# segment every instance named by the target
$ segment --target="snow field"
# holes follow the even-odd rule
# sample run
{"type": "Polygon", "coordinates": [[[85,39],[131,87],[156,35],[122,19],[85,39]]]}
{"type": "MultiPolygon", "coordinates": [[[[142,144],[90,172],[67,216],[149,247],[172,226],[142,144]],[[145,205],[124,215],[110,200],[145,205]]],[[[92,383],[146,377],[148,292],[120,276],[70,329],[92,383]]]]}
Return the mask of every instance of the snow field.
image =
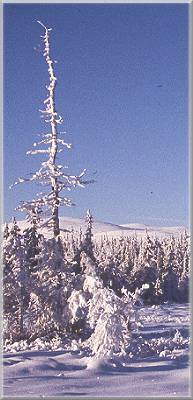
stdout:
{"type": "Polygon", "coordinates": [[[111,396],[154,396],[171,397],[190,396],[189,342],[189,304],[180,305],[165,304],[161,306],[145,307],[139,310],[139,319],[143,325],[133,332],[133,340],[129,343],[127,355],[120,357],[106,357],[98,359],[90,355],[87,348],[74,341],[71,346],[69,342],[57,339],[48,345],[45,340],[38,339],[27,348],[25,343],[15,344],[8,348],[4,356],[4,396],[11,396],[89,396],[111,396]]]}

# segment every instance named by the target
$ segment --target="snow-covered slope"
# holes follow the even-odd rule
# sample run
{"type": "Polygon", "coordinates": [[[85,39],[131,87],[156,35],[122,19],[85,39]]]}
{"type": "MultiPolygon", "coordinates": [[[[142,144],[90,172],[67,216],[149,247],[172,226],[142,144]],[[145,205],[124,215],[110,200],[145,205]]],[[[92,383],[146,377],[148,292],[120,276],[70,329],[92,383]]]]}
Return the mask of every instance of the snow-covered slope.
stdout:
{"type": "MultiPolygon", "coordinates": [[[[94,235],[96,239],[100,238],[102,236],[106,235],[109,237],[132,236],[132,235],[143,236],[147,230],[150,235],[161,237],[159,236],[178,235],[186,229],[184,226],[166,227],[152,226],[141,224],[132,224],[134,223],[128,224],[120,225],[107,222],[94,221],[93,230],[94,235]]],[[[61,230],[65,235],[65,231],[67,230],[71,231],[72,229],[77,232],[82,229],[83,233],[86,227],[85,219],[79,218],[81,219],[76,218],[66,217],[60,217],[60,224],[61,230]]],[[[28,223],[24,220],[22,221],[18,221],[18,224],[23,231],[27,227],[28,223]]],[[[50,233],[47,228],[42,228],[45,236],[50,236],[50,233]]]]}
{"type": "Polygon", "coordinates": [[[123,236],[125,237],[134,235],[141,236],[139,237],[144,236],[147,231],[150,236],[162,237],[174,235],[174,236],[178,236],[178,235],[186,230],[186,228],[182,226],[170,227],[166,227],[152,226],[141,224],[129,224],[125,225],[119,225],[119,229],[115,230],[111,230],[104,232],[100,232],[95,235],[97,237],[101,235],[102,234],[106,234],[109,238],[112,237],[118,237],[123,236]]]}
{"type": "MultiPolygon", "coordinates": [[[[81,228],[83,232],[84,232],[86,228],[86,224],[85,220],[81,218],[61,217],[60,218],[60,226],[61,232],[65,234],[66,230],[71,232],[72,228],[75,232],[79,232],[80,228],[81,228]]],[[[118,225],[105,222],[94,221],[93,230],[94,235],[97,234],[114,231],[120,231],[125,230],[125,228],[118,225]]],[[[28,224],[25,220],[21,221],[18,221],[18,224],[22,231],[27,228],[28,224]]],[[[45,236],[49,236],[50,234],[48,228],[43,227],[42,229],[45,236]]],[[[127,231],[130,230],[126,228],[127,231]]],[[[42,226],[44,225],[43,223],[42,226]]]]}

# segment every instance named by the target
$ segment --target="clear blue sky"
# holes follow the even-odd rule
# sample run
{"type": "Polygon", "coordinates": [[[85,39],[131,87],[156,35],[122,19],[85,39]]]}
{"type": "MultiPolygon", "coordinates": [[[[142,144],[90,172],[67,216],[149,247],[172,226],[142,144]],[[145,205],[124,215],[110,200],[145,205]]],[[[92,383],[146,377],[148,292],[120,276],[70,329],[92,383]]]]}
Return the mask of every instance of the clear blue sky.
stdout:
{"type": "Polygon", "coordinates": [[[34,50],[41,42],[42,27],[35,21],[39,19],[48,26],[53,28],[51,39],[53,57],[57,60],[56,73],[58,78],[57,95],[57,109],[64,118],[65,123],[62,129],[68,132],[67,138],[73,142],[74,149],[65,151],[60,159],[65,165],[69,165],[69,172],[76,174],[87,167],[89,177],[95,177],[96,183],[84,189],[77,189],[70,193],[77,206],[72,208],[62,208],[61,215],[76,217],[83,217],[87,208],[91,209],[95,219],[117,223],[125,223],[136,222],[161,225],[179,225],[188,224],[188,5],[128,4],[109,5],[105,4],[24,4],[4,4],[4,169],[5,219],[9,220],[13,214],[19,219],[24,219],[24,214],[13,211],[20,201],[30,199],[41,189],[29,184],[22,184],[9,191],[8,187],[18,176],[25,176],[39,167],[43,156],[29,156],[25,154],[37,139],[36,132],[46,131],[47,127],[41,120],[39,111],[46,96],[45,86],[48,81],[45,61],[40,52],[34,50]]]}

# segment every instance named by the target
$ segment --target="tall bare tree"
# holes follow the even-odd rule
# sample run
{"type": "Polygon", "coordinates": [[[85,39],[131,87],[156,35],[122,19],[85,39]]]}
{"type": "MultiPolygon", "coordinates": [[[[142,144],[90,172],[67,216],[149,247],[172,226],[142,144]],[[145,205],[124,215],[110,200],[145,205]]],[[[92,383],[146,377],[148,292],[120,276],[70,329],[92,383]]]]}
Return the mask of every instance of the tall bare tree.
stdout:
{"type": "Polygon", "coordinates": [[[48,157],[46,161],[42,162],[39,170],[31,174],[30,178],[25,178],[21,177],[11,186],[24,182],[38,182],[44,186],[48,186],[50,190],[46,192],[38,194],[36,199],[27,202],[22,201],[17,209],[29,213],[35,210],[47,208],[51,211],[51,216],[46,223],[53,229],[53,234],[56,239],[60,235],[59,215],[59,207],[63,205],[68,206],[75,205],[70,198],[62,194],[63,189],[69,191],[74,187],[79,186],[84,187],[85,185],[93,182],[93,180],[84,180],[83,177],[85,175],[86,169],[85,169],[78,175],[70,175],[64,172],[64,168],[62,165],[58,165],[57,160],[58,155],[66,146],[69,150],[72,146],[70,143],[66,143],[60,136],[63,132],[59,132],[58,125],[62,124],[63,120],[56,110],[55,98],[57,79],[54,68],[55,61],[51,58],[50,34],[51,28],[47,28],[41,21],[37,21],[44,29],[44,35],[42,37],[44,45],[44,50],[43,55],[46,61],[49,78],[49,85],[46,86],[48,94],[46,99],[44,101],[45,109],[39,110],[44,120],[50,127],[50,131],[47,133],[42,133],[42,140],[32,145],[36,148],[35,149],[28,151],[27,154],[46,154],[48,157]],[[37,148],[42,145],[47,147],[41,148],[37,148]]]}

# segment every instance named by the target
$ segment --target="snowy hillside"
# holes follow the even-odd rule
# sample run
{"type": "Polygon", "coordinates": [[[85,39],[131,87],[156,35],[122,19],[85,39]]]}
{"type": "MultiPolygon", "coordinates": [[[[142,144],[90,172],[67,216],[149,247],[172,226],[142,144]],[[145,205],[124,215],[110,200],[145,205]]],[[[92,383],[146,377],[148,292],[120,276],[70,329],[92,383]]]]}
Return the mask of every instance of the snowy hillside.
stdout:
{"type": "MultiPolygon", "coordinates": [[[[169,236],[174,235],[175,236],[185,231],[186,227],[183,226],[167,227],[152,226],[141,224],[126,224],[122,225],[110,223],[108,222],[94,221],[93,228],[93,233],[95,238],[99,239],[100,237],[105,235],[109,237],[117,237],[124,236],[124,237],[136,235],[139,236],[144,236],[148,230],[149,235],[158,237],[169,236]]],[[[71,231],[72,229],[77,233],[81,228],[84,233],[86,228],[86,224],[83,218],[60,217],[61,234],[65,234],[65,231],[71,231]]],[[[28,223],[25,220],[17,222],[22,231],[27,227],[28,223]]],[[[42,227],[42,232],[45,236],[50,237],[50,233],[47,228],[42,227]]]]}

